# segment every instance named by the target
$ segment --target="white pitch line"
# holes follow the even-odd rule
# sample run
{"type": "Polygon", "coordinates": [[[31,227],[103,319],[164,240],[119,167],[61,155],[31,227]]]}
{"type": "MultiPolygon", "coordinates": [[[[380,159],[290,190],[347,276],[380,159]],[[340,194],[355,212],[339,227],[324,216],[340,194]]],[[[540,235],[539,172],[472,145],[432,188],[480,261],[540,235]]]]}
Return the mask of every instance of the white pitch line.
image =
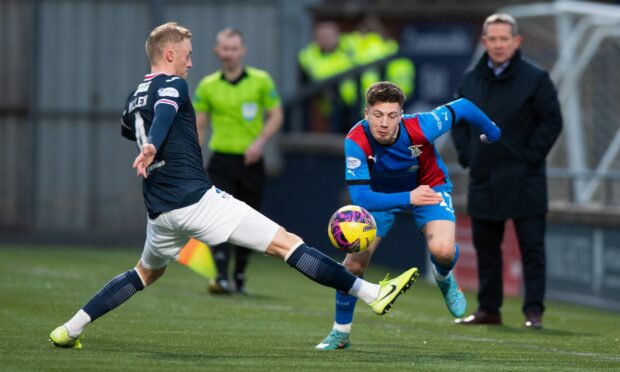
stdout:
{"type": "Polygon", "coordinates": [[[557,353],[572,356],[588,357],[604,361],[620,361],[620,355],[608,354],[603,354],[587,352],[581,352],[551,348],[521,343],[513,341],[508,341],[501,339],[485,338],[481,338],[465,336],[458,336],[454,335],[447,338],[453,339],[491,343],[495,343],[520,347],[526,349],[537,350],[545,352],[557,354],[557,353]]]}

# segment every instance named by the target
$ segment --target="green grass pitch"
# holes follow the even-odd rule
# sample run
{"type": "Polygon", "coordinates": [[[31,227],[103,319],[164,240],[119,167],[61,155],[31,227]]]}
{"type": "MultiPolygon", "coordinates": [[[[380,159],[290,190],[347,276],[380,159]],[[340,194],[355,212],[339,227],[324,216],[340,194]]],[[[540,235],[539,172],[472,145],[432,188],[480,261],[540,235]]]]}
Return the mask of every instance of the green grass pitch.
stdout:
{"type": "MultiPolygon", "coordinates": [[[[356,311],[351,350],[328,352],[315,351],[313,347],[328,333],[333,321],[333,290],[314,284],[279,260],[254,254],[249,270],[248,296],[213,297],[206,293],[206,280],[174,262],[162,279],[89,327],[85,333],[84,348],[80,350],[54,348],[48,340],[49,331],[64,322],[113,276],[132,267],[140,256],[140,249],[86,249],[51,247],[0,247],[0,367],[1,371],[80,370],[138,370],[297,371],[301,370],[400,371],[413,369],[427,371],[497,371],[518,370],[525,371],[620,370],[620,314],[549,301],[544,321],[545,329],[538,331],[524,329],[520,312],[520,299],[506,299],[503,309],[504,326],[467,327],[454,325],[436,287],[421,280],[397,302],[390,313],[382,317],[375,315],[368,306],[359,303],[356,311]]],[[[377,282],[385,275],[385,268],[375,267],[365,277],[377,282]]],[[[475,293],[467,293],[470,311],[476,307],[475,293]]]]}

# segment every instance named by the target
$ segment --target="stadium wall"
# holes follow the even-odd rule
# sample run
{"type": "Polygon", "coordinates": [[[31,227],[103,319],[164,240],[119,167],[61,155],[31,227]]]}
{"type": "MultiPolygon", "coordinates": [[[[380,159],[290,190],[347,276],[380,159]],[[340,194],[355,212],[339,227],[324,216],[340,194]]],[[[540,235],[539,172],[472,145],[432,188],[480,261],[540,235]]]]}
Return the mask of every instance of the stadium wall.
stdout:
{"type": "Polygon", "coordinates": [[[296,64],[286,62],[296,60],[297,47],[308,40],[311,20],[305,9],[313,0],[292,1],[277,0],[199,1],[117,0],[95,1],[60,0],[0,0],[0,40],[12,52],[4,54],[0,77],[0,83],[6,93],[0,104],[0,170],[3,180],[0,184],[0,231],[6,235],[39,233],[54,234],[82,234],[95,231],[103,234],[129,234],[142,231],[145,223],[145,212],[140,191],[140,183],[129,165],[136,154],[135,145],[119,137],[119,118],[125,98],[148,70],[143,44],[154,25],[173,20],[193,31],[193,67],[188,80],[191,91],[203,76],[218,68],[218,62],[212,52],[216,32],[226,26],[242,30],[248,45],[247,63],[271,72],[283,96],[295,89],[295,75],[296,64]]]}

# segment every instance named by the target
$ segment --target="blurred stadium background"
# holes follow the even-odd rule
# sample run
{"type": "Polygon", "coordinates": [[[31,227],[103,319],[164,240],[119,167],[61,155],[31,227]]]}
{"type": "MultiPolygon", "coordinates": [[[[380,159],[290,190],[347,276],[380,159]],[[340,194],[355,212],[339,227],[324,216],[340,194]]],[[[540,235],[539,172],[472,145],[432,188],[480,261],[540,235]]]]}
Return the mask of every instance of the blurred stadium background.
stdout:
{"type": "MultiPolygon", "coordinates": [[[[413,1],[230,0],[120,0],[0,0],[0,43],[5,46],[0,71],[0,86],[4,92],[0,105],[0,237],[2,243],[33,243],[111,245],[142,245],[146,217],[138,180],[130,166],[136,151],[133,144],[119,137],[119,116],[124,100],[148,68],[143,45],[152,27],[172,19],[193,30],[193,68],[187,81],[192,91],[201,77],[219,67],[211,51],[215,33],[226,26],[242,30],[248,46],[247,64],[270,71],[278,86],[286,107],[286,128],[270,149],[268,160],[271,175],[263,211],[313,244],[329,251],[325,228],[329,215],[346,201],[342,167],[342,134],[308,133],[303,126],[305,102],[322,89],[333,89],[346,77],[359,77],[360,69],[311,86],[301,86],[296,55],[312,38],[312,24],[318,20],[334,20],[347,32],[367,14],[377,14],[400,45],[400,54],[412,58],[416,67],[415,89],[408,112],[428,109],[451,99],[462,73],[477,56],[481,24],[485,17],[501,8],[517,18],[524,38],[524,54],[550,71],[562,103],[565,128],[548,161],[551,208],[547,238],[549,297],[620,310],[620,75],[616,72],[620,55],[620,6],[611,1],[589,2],[562,1],[546,2],[417,0],[413,1]]],[[[376,260],[392,266],[425,265],[423,241],[400,220],[376,260]]],[[[464,211],[467,173],[457,165],[451,142],[447,135],[438,143],[455,185],[454,197],[459,211],[464,211]]],[[[519,293],[520,267],[513,234],[505,241],[507,292],[519,293]]],[[[462,273],[475,286],[472,251],[466,216],[461,212],[458,233],[463,252],[462,273]]],[[[383,67],[390,58],[374,63],[383,67]]]]}

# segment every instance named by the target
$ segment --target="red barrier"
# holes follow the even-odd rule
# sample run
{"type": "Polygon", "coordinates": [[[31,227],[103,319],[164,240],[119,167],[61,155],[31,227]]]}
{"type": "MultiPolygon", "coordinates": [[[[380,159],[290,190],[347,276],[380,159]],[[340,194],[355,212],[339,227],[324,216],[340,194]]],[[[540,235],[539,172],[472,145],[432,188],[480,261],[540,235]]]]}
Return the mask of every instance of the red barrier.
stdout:
{"type": "MultiPolygon", "coordinates": [[[[467,290],[477,290],[478,286],[478,277],[476,255],[472,240],[471,225],[471,220],[467,214],[457,214],[456,239],[460,249],[460,256],[455,269],[455,274],[461,287],[467,290]]],[[[515,296],[521,294],[522,280],[522,268],[521,259],[514,227],[511,220],[507,224],[502,245],[504,294],[508,296],[515,296]]]]}

